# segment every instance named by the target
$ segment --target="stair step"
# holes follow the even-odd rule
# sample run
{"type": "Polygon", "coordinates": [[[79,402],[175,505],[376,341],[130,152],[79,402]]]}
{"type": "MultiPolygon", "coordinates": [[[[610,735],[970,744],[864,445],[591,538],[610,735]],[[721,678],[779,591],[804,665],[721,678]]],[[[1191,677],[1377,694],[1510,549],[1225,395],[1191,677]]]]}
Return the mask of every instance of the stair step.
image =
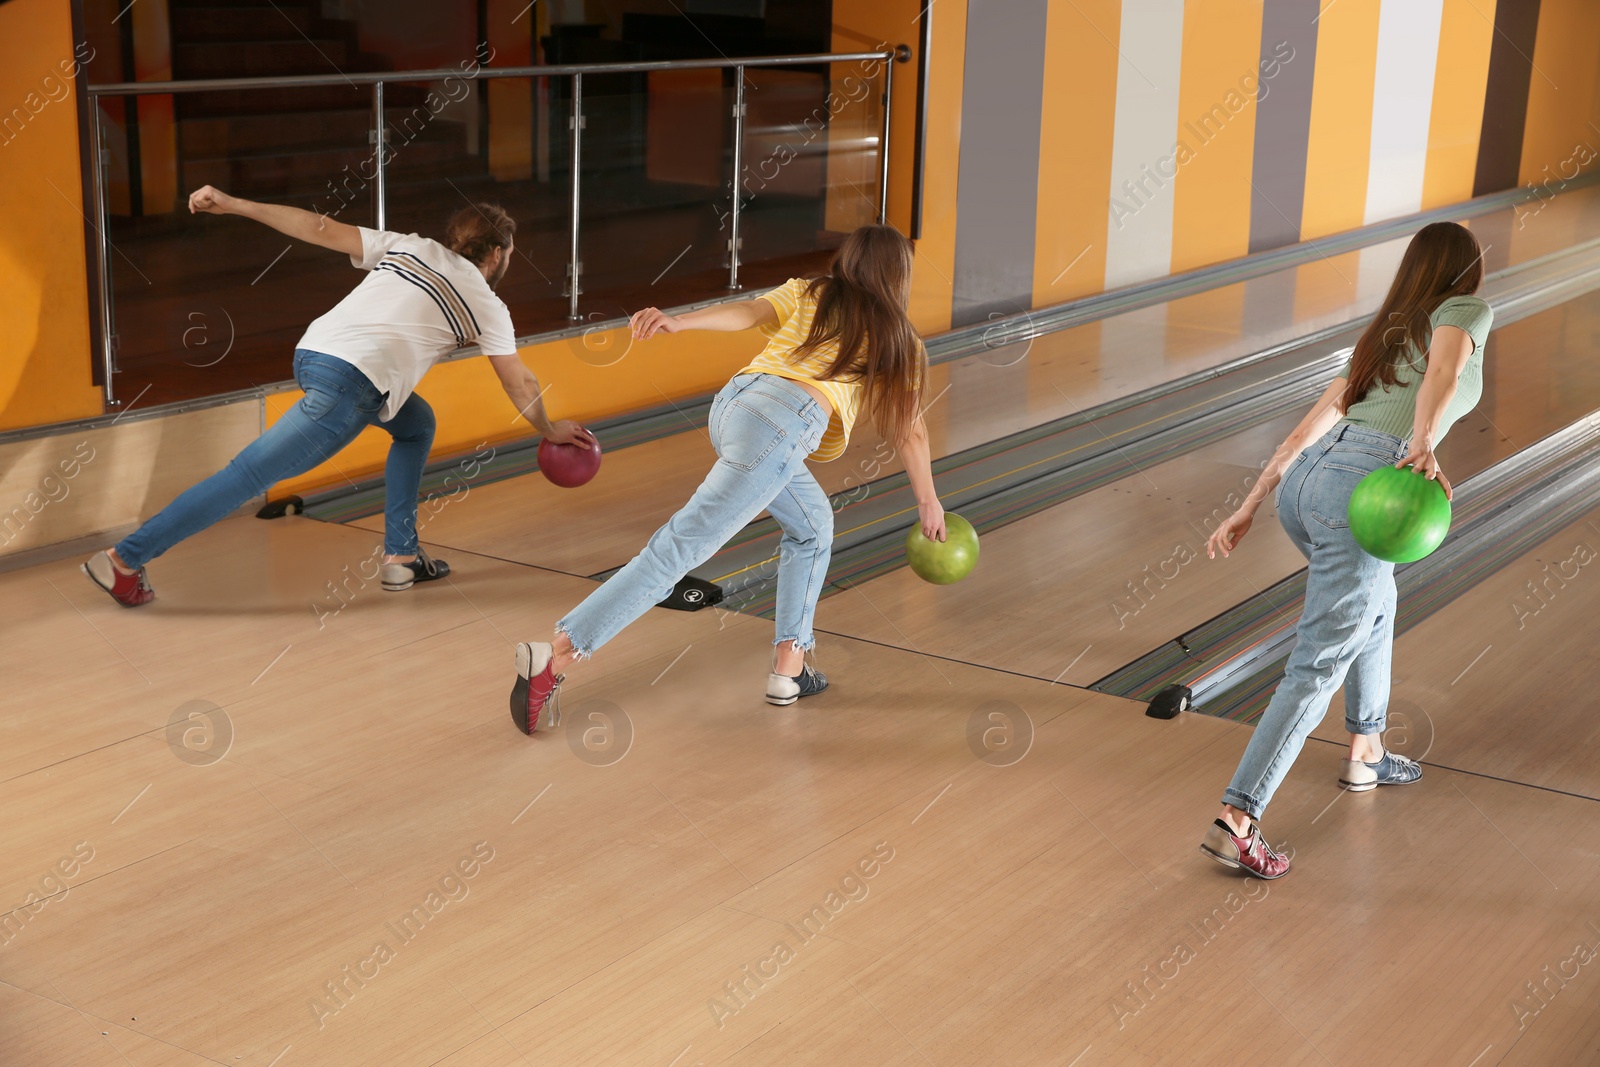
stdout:
{"type": "Polygon", "coordinates": [[[354,70],[345,41],[328,38],[315,40],[296,39],[256,42],[239,42],[179,43],[173,49],[173,75],[179,79],[337,74],[354,70]]]}
{"type": "Polygon", "coordinates": [[[175,7],[171,13],[171,31],[173,40],[181,45],[199,42],[288,39],[297,40],[310,35],[316,16],[309,6],[277,5],[273,7],[252,5],[244,7],[209,6],[175,7]]]}
{"type": "MultiPolygon", "coordinates": [[[[318,150],[362,149],[370,144],[371,114],[367,109],[320,112],[312,123],[302,114],[291,113],[180,120],[180,152],[186,159],[199,160],[239,159],[318,150]]],[[[391,113],[387,132],[392,151],[399,152],[409,144],[446,142],[465,144],[465,124],[439,116],[425,122],[400,121],[406,117],[391,113]]]]}
{"type": "Polygon", "coordinates": [[[302,112],[277,113],[182,119],[179,123],[180,150],[186,158],[214,159],[280,150],[303,144],[313,134],[321,145],[366,145],[372,125],[371,108],[358,108],[318,111],[313,118],[302,112]]]}
{"type": "MultiPolygon", "coordinates": [[[[182,189],[193,189],[209,183],[234,194],[249,197],[321,197],[333,203],[328,183],[337,181],[346,169],[357,175],[370,168],[370,150],[362,148],[307,148],[291,152],[209,159],[186,159],[180,164],[182,189]]],[[[398,150],[385,171],[390,180],[400,182],[474,174],[483,170],[482,158],[468,154],[459,136],[453,140],[424,141],[420,138],[398,150]]]]}

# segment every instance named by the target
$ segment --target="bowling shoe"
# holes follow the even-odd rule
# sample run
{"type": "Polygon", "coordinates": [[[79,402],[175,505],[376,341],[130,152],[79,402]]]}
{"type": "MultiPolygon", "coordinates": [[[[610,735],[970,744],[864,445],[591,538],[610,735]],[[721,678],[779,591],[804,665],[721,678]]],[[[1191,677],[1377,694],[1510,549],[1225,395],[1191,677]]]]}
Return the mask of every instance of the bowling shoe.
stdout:
{"type": "Polygon", "coordinates": [[[785,706],[794,703],[800,698],[818,694],[827,689],[829,684],[826,676],[807,663],[803,667],[800,675],[791,677],[774,672],[770,674],[766,697],[767,703],[779,706],[785,706]]]}
{"type": "Polygon", "coordinates": [[[382,586],[387,591],[401,591],[411,588],[414,584],[445,578],[450,574],[450,567],[445,561],[432,559],[420,545],[416,559],[407,563],[384,563],[381,568],[382,586]]]}
{"type": "Polygon", "coordinates": [[[1350,791],[1369,791],[1380,785],[1410,784],[1422,778],[1422,769],[1417,762],[1386,750],[1383,757],[1375,762],[1344,760],[1340,784],[1350,791]]]}
{"type": "Polygon", "coordinates": [[[518,729],[529,736],[539,728],[550,729],[560,723],[560,713],[557,694],[565,676],[555,674],[553,669],[554,653],[552,644],[542,642],[518,643],[516,647],[517,678],[510,697],[510,713],[518,729]]]}
{"type": "Polygon", "coordinates": [[[154,599],[153,590],[149,584],[143,566],[132,574],[125,573],[114,566],[107,552],[101,551],[80,566],[80,570],[96,585],[125,607],[134,607],[142,605],[154,599]]]}
{"type": "Polygon", "coordinates": [[[1201,851],[1225,866],[1243,870],[1255,877],[1268,880],[1275,879],[1287,873],[1290,865],[1289,857],[1274,851],[1265,841],[1258,824],[1253,824],[1249,834],[1243,837],[1237,836],[1223,819],[1217,818],[1199,846],[1201,851]]]}

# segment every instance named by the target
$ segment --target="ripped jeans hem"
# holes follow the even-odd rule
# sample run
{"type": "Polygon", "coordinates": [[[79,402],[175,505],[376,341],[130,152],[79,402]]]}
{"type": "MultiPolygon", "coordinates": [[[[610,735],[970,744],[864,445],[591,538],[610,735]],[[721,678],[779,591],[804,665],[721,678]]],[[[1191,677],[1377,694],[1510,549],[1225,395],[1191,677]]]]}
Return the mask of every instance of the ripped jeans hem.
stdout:
{"type": "Polygon", "coordinates": [[[584,661],[592,658],[592,650],[584,648],[578,639],[564,625],[557,623],[554,631],[556,635],[566,637],[572,646],[575,657],[578,661],[584,661]]]}

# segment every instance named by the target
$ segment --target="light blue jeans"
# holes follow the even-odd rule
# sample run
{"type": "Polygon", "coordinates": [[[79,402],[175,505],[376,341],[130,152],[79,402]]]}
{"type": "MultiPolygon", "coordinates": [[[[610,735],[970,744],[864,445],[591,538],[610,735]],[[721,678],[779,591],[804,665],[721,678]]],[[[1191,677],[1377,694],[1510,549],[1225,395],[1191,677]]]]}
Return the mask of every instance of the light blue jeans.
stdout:
{"type": "Polygon", "coordinates": [[[416,526],[420,483],[435,433],[435,416],[427,402],[414,392],[389,422],[377,421],[385,398],[362,372],[346,361],[302,348],[294,356],[294,376],[305,395],[274,424],[233,459],[224,469],[191,487],[116,546],[116,553],[128,567],[140,567],[181,541],[214,524],[279,481],[302,474],[338,453],[368,425],[376,425],[394,437],[386,461],[386,554],[411,555],[419,550],[416,526]]]}
{"type": "Polygon", "coordinates": [[[1358,734],[1380,734],[1386,727],[1396,596],[1393,564],[1376,559],[1360,548],[1349,531],[1348,502],[1353,489],[1368,473],[1404,458],[1407,443],[1392,435],[1342,423],[1301,453],[1286,473],[1276,493],[1280,522],[1296,546],[1309,560],[1304,609],[1297,628],[1298,639],[1281,681],[1251,738],[1223,801],[1259,819],[1312,730],[1323,718],[1335,692],[1344,684],[1347,731],[1358,734]]]}
{"type": "Polygon", "coordinates": [[[802,650],[814,647],[813,619],[831,555],[833,513],[829,499],[807,467],[805,458],[819,445],[828,422],[828,411],[799,384],[770,374],[736,375],[713,399],[707,428],[718,460],[688,503],[651,537],[644,549],[557,624],[580,654],[587,657],[670,593],[679,579],[704,562],[765,509],[783,528],[779,554],[775,644],[793,640],[802,650]]]}

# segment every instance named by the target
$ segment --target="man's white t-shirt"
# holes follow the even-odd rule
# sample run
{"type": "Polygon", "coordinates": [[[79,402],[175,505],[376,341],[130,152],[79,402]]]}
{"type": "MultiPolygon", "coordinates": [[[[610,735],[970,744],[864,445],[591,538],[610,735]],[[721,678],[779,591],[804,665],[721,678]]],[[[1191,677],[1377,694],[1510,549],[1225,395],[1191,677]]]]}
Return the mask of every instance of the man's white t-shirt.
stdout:
{"type": "Polygon", "coordinates": [[[432,365],[451,351],[476,343],[485,355],[516,355],[515,334],[509,310],[473,264],[432,239],[359,227],[363,248],[362,257],[351,256],[352,264],[371,273],[328,313],[313,321],[296,347],[333,355],[359,368],[378,390],[389,394],[379,419],[391,420],[432,365]]]}

